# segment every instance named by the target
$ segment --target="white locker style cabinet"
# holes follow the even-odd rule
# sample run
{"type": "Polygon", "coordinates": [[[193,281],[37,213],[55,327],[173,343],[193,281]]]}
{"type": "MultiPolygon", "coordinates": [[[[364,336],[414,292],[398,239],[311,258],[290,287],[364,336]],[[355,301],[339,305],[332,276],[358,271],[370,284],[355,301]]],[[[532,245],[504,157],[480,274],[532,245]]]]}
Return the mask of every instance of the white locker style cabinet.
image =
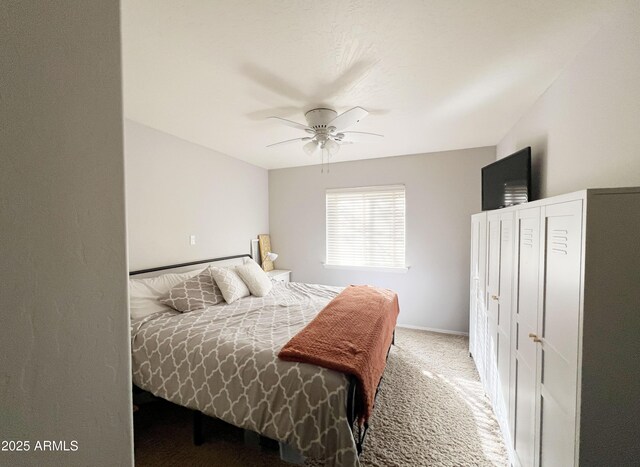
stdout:
{"type": "Polygon", "coordinates": [[[574,464],[576,432],[576,415],[579,341],[582,237],[582,214],[583,200],[576,200],[541,207],[541,249],[543,253],[540,295],[538,306],[538,329],[531,338],[536,343],[538,384],[536,399],[538,417],[536,431],[539,438],[535,464],[565,466],[574,464]]]}
{"type": "Polygon", "coordinates": [[[516,214],[516,249],[513,327],[513,343],[511,352],[510,399],[509,433],[516,464],[523,466],[534,466],[535,401],[537,364],[537,355],[536,342],[528,336],[536,334],[538,327],[539,273],[540,265],[540,207],[518,210],[516,214]]]}
{"type": "Polygon", "coordinates": [[[486,367],[487,377],[487,391],[491,398],[497,418],[504,432],[507,432],[508,420],[510,360],[510,329],[512,297],[512,276],[514,233],[514,211],[489,213],[487,217],[487,236],[486,301],[488,332],[486,367]]]}
{"type": "Polygon", "coordinates": [[[471,270],[470,279],[470,334],[469,338],[470,352],[475,358],[480,377],[484,384],[486,379],[485,366],[484,367],[487,342],[487,317],[485,305],[486,299],[486,221],[486,213],[482,213],[472,216],[471,270]]]}
{"type": "Polygon", "coordinates": [[[478,283],[471,304],[470,351],[483,378],[482,382],[492,402],[510,452],[511,463],[517,466],[640,465],[640,188],[586,190],[474,216],[487,221],[471,225],[486,232],[472,230],[472,242],[480,241],[486,236],[486,246],[472,246],[472,278],[483,276],[473,269],[486,263],[484,286],[478,283]],[[486,330],[483,338],[479,338],[477,292],[485,287],[486,330]]]}

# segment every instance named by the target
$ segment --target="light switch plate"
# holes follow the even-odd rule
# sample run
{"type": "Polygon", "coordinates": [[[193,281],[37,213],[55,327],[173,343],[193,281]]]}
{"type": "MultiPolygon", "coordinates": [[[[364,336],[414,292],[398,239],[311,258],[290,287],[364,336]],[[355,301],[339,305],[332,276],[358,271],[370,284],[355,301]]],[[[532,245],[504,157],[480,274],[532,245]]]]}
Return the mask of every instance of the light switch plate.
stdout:
{"type": "Polygon", "coordinates": [[[190,245],[192,245],[192,246],[196,244],[196,236],[194,235],[190,235],[190,245]]]}

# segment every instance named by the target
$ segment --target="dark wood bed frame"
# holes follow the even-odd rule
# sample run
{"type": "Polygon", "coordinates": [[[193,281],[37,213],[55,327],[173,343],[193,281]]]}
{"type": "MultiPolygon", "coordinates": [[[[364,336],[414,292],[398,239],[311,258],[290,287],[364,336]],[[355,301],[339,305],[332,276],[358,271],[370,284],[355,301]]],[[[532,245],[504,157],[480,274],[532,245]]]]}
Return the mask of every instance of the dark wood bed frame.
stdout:
{"type": "MultiPolygon", "coordinates": [[[[363,445],[368,429],[368,424],[366,421],[363,425],[357,424],[361,408],[357,406],[359,386],[357,380],[353,375],[349,375],[349,384],[347,394],[347,418],[355,440],[358,456],[362,453],[363,445]]],[[[217,262],[247,257],[251,258],[251,254],[240,254],[216,258],[188,262],[133,271],[129,272],[129,276],[133,276],[166,270],[217,262]]],[[[193,420],[193,443],[198,446],[204,443],[203,420],[204,415],[202,412],[195,410],[193,420]]],[[[395,329],[394,331],[393,338],[387,353],[387,360],[389,355],[391,348],[395,343],[395,329]]],[[[382,382],[383,378],[382,376],[376,390],[376,398],[382,382]]],[[[134,391],[143,391],[143,390],[134,386],[134,391]]]]}
{"type": "Polygon", "coordinates": [[[245,253],[247,254],[242,254],[223,257],[216,258],[182,263],[139,270],[129,272],[129,276],[137,275],[160,271],[169,269],[173,269],[201,264],[217,262],[226,260],[237,259],[245,257],[251,258],[251,254],[245,253]]]}

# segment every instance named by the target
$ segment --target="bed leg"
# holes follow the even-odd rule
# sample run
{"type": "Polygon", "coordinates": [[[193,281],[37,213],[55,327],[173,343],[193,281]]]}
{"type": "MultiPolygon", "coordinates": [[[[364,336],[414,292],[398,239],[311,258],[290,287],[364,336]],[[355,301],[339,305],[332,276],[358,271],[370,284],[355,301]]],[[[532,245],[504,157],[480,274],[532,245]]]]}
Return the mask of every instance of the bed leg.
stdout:
{"type": "Polygon", "coordinates": [[[303,465],[305,461],[305,457],[298,450],[283,442],[279,442],[279,448],[280,456],[281,460],[288,463],[298,465],[303,465]]]}
{"type": "Polygon", "coordinates": [[[244,444],[252,448],[259,449],[260,447],[261,438],[259,434],[247,429],[243,429],[244,444]]]}
{"type": "Polygon", "coordinates": [[[198,446],[202,445],[204,441],[203,426],[203,414],[199,411],[195,410],[193,416],[193,441],[194,445],[198,446]]]}

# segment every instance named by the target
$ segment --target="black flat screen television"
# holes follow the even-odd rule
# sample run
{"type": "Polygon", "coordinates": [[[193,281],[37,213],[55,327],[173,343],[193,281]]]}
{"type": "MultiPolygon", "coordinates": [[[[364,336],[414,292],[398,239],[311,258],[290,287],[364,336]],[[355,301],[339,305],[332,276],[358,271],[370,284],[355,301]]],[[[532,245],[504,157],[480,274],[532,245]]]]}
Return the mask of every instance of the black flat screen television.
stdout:
{"type": "Polygon", "coordinates": [[[482,211],[507,207],[532,201],[531,194],[531,148],[527,147],[511,155],[482,168],[482,211]]]}

